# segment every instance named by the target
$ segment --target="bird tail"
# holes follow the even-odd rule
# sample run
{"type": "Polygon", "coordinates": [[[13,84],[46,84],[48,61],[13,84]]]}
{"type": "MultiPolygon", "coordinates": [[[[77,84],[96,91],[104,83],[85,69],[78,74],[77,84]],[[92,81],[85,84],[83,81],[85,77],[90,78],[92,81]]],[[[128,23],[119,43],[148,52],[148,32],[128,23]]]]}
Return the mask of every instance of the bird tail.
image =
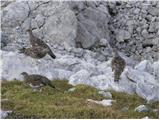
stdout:
{"type": "Polygon", "coordinates": [[[53,88],[55,88],[55,86],[54,85],[50,83],[49,86],[53,88]]]}
{"type": "Polygon", "coordinates": [[[49,53],[48,53],[54,60],[56,57],[50,48],[49,49],[49,53]]]}

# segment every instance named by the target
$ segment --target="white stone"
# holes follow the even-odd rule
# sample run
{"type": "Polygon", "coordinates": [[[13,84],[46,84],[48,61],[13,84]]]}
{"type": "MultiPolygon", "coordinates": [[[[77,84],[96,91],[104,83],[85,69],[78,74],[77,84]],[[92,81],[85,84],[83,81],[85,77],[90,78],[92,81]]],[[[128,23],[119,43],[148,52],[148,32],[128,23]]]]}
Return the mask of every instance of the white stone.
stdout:
{"type": "Polygon", "coordinates": [[[73,85],[82,84],[89,84],[89,78],[90,80],[89,76],[90,78],[90,73],[86,70],[81,70],[79,71],[73,75],[69,78],[69,83],[73,85]],[[86,82],[86,80],[87,80],[87,81],[86,82]]]}
{"type": "Polygon", "coordinates": [[[148,109],[145,105],[141,105],[137,107],[136,106],[135,111],[140,112],[148,112],[149,111],[149,107],[148,109]]]}
{"type": "Polygon", "coordinates": [[[77,89],[73,87],[73,88],[68,89],[68,92],[72,92],[76,90],[77,89]]]}
{"type": "Polygon", "coordinates": [[[131,68],[128,68],[128,70],[126,74],[129,79],[132,80],[137,83],[146,83],[150,84],[157,85],[157,81],[155,80],[154,76],[144,71],[135,70],[131,68]]]}
{"type": "Polygon", "coordinates": [[[141,119],[151,119],[147,116],[143,118],[141,119]]]}
{"type": "Polygon", "coordinates": [[[115,101],[116,100],[107,99],[106,101],[105,99],[101,101],[91,100],[93,99],[87,99],[88,102],[96,103],[97,104],[105,106],[111,106],[113,101],[114,103],[115,101]]]}
{"type": "Polygon", "coordinates": [[[148,60],[144,60],[142,61],[137,65],[135,67],[136,70],[150,72],[148,71],[152,71],[152,67],[151,69],[152,66],[150,61],[148,60]]]}
{"type": "Polygon", "coordinates": [[[159,100],[159,87],[157,83],[157,85],[153,85],[145,83],[141,82],[143,83],[138,83],[136,89],[136,94],[147,100],[148,103],[151,103],[159,100]]]}
{"type": "Polygon", "coordinates": [[[9,115],[7,114],[13,112],[11,111],[4,111],[0,109],[0,118],[2,119],[4,119],[9,115]]]}

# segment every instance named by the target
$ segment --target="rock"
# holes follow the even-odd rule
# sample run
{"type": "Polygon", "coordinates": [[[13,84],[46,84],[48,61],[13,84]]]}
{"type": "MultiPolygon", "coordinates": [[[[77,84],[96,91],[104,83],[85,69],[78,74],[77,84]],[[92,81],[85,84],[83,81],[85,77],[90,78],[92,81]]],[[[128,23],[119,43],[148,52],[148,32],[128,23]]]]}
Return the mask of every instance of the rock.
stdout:
{"type": "Polygon", "coordinates": [[[136,8],[133,12],[135,14],[139,14],[140,10],[141,9],[136,8]]]}
{"type": "Polygon", "coordinates": [[[0,115],[1,119],[5,119],[8,115],[8,114],[12,112],[13,111],[6,111],[0,110],[0,115]]]}
{"type": "Polygon", "coordinates": [[[130,80],[136,83],[136,90],[135,90],[138,95],[145,99],[149,102],[153,102],[158,101],[159,97],[158,90],[159,89],[158,82],[153,75],[150,74],[150,73],[139,70],[134,70],[131,68],[126,68],[128,69],[126,73],[126,75],[128,79],[129,80],[130,80]]]}
{"type": "Polygon", "coordinates": [[[1,47],[3,50],[3,47],[7,46],[7,43],[8,45],[10,41],[7,34],[3,32],[1,32],[1,47]]]}
{"type": "Polygon", "coordinates": [[[158,8],[152,7],[151,6],[148,10],[148,14],[149,13],[154,16],[158,16],[159,15],[158,8]]]}
{"type": "Polygon", "coordinates": [[[80,34],[77,34],[76,41],[80,41],[80,43],[81,43],[83,48],[89,48],[95,44],[97,41],[98,43],[98,41],[100,37],[98,36],[93,36],[92,34],[96,33],[97,31],[98,33],[97,27],[96,29],[95,23],[90,20],[87,21],[89,22],[85,22],[87,23],[83,25],[82,23],[78,22],[78,30],[76,31],[80,34]],[[91,34],[90,31],[88,30],[92,30],[91,34]]]}
{"type": "Polygon", "coordinates": [[[120,42],[124,42],[124,40],[126,40],[130,39],[131,35],[128,31],[123,30],[119,30],[118,35],[117,33],[116,39],[120,42]]]}
{"type": "MultiPolygon", "coordinates": [[[[94,7],[88,7],[77,15],[78,23],[77,34],[76,41],[79,41],[82,45],[83,48],[88,48],[92,47],[95,43],[100,41],[101,38],[109,38],[109,36],[108,27],[109,15],[98,9],[94,7]]],[[[90,3],[89,1],[88,3],[90,3]]]]}
{"type": "Polygon", "coordinates": [[[75,2],[77,1],[67,1],[71,9],[72,10],[77,13],[80,11],[85,9],[85,6],[83,2],[81,1],[75,2]]]}
{"type": "Polygon", "coordinates": [[[66,70],[62,67],[64,69],[61,69],[61,65],[65,64],[63,62],[65,61],[60,60],[58,63],[47,56],[44,58],[38,61],[29,57],[26,57],[25,55],[17,53],[18,52],[7,52],[3,51],[2,53],[3,63],[2,69],[3,69],[2,73],[2,77],[8,80],[13,80],[15,79],[22,80],[22,76],[21,78],[20,73],[25,72],[31,73],[34,74],[40,74],[45,76],[52,80],[55,79],[69,79],[70,76],[73,75],[73,72],[69,70],[67,70],[67,67],[71,68],[72,62],[70,65],[68,62],[68,66],[66,63],[66,70]],[[12,57],[12,61],[10,60],[12,57]]]}
{"type": "Polygon", "coordinates": [[[101,105],[106,106],[111,106],[113,104],[111,103],[116,101],[115,100],[111,100],[111,99],[99,101],[93,100],[91,99],[87,99],[87,102],[89,102],[101,105]]]}
{"type": "Polygon", "coordinates": [[[143,118],[140,119],[151,119],[147,116],[143,118]]]}
{"type": "Polygon", "coordinates": [[[152,103],[159,100],[159,87],[157,83],[157,85],[153,85],[144,83],[138,83],[136,89],[136,91],[137,95],[138,95],[147,100],[148,103],[152,103]]]}
{"type": "Polygon", "coordinates": [[[151,72],[152,70],[152,66],[150,61],[148,60],[144,60],[142,61],[137,65],[135,67],[136,70],[142,71],[151,72]]]}
{"type": "Polygon", "coordinates": [[[128,68],[128,70],[126,74],[127,77],[137,83],[145,83],[143,82],[150,84],[156,85],[157,83],[157,82],[154,78],[154,76],[146,72],[132,69],[133,68],[128,68]]]}
{"type": "Polygon", "coordinates": [[[86,70],[81,70],[79,71],[73,75],[69,78],[69,84],[75,85],[80,84],[89,84],[90,80],[89,82],[90,73],[86,70]],[[89,81],[86,81],[87,80],[89,81]]]}
{"type": "Polygon", "coordinates": [[[159,77],[159,62],[154,62],[152,65],[153,73],[156,77],[158,81],[159,77]]]}
{"type": "Polygon", "coordinates": [[[135,111],[140,112],[148,112],[149,110],[149,108],[144,105],[141,105],[137,107],[136,106],[135,111]]]}
{"type": "Polygon", "coordinates": [[[77,89],[73,87],[74,88],[71,88],[67,91],[69,92],[73,92],[77,89]]]}
{"type": "Polygon", "coordinates": [[[111,98],[110,99],[112,98],[112,94],[109,92],[101,91],[97,92],[107,98],[111,98]]]}
{"type": "Polygon", "coordinates": [[[149,30],[147,31],[152,32],[156,32],[158,30],[159,26],[157,25],[160,23],[156,22],[151,22],[150,27],[149,25],[149,30]]]}
{"type": "Polygon", "coordinates": [[[129,108],[128,107],[124,107],[120,110],[124,111],[128,111],[129,108]]]}
{"type": "Polygon", "coordinates": [[[26,34],[25,30],[28,29],[29,23],[30,18],[31,18],[31,25],[36,28],[33,32],[37,37],[42,38],[43,38],[44,41],[49,43],[49,45],[54,44],[60,44],[66,47],[66,48],[71,47],[69,46],[75,47],[75,41],[77,26],[77,20],[74,14],[69,8],[68,4],[64,2],[46,1],[30,1],[28,2],[31,8],[31,12],[30,17],[29,19],[28,16],[29,11],[27,2],[25,1],[17,1],[11,3],[2,10],[2,28],[4,32],[9,33],[9,37],[11,41],[11,43],[16,43],[19,46],[23,45],[22,44],[22,40],[21,38],[23,33],[25,35],[24,39],[26,46],[28,43],[28,34],[26,34]],[[17,26],[21,29],[22,33],[18,33],[18,31],[13,30],[17,28],[17,26]],[[11,40],[11,36],[13,37],[11,40]]]}
{"type": "Polygon", "coordinates": [[[141,35],[145,38],[148,38],[149,35],[146,29],[144,29],[141,34],[143,34],[141,35]]]}

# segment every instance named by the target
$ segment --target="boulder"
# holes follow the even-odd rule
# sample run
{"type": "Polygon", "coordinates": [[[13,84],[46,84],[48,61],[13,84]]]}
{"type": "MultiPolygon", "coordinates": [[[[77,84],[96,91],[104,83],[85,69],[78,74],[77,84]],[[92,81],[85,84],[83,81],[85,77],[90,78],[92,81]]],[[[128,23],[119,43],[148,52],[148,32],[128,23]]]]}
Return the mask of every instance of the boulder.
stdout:
{"type": "Polygon", "coordinates": [[[109,15],[98,9],[93,7],[89,7],[87,8],[77,15],[78,23],[77,34],[76,41],[79,41],[82,45],[83,48],[91,48],[95,43],[99,42],[101,38],[109,38],[108,23],[109,19],[109,15]]]}
{"type": "Polygon", "coordinates": [[[152,65],[150,61],[148,60],[144,60],[142,61],[137,65],[135,67],[136,70],[142,71],[151,72],[152,70],[152,65]]]}
{"type": "Polygon", "coordinates": [[[28,34],[24,31],[29,28],[30,20],[32,28],[36,28],[37,29],[33,30],[34,35],[42,39],[47,43],[50,45],[55,44],[59,44],[63,45],[66,49],[70,47],[75,47],[75,40],[77,28],[77,20],[74,14],[70,9],[67,3],[63,2],[47,1],[28,1],[28,5],[26,1],[15,1],[6,6],[2,11],[2,29],[5,33],[9,33],[9,37],[13,46],[15,45],[22,46],[22,44],[26,44],[26,46],[29,42],[28,38],[28,34]],[[15,30],[18,26],[19,31],[15,30]],[[29,8],[30,5],[30,10],[29,8]],[[26,36],[24,37],[21,36],[26,36]]]}
{"type": "Polygon", "coordinates": [[[71,76],[70,76],[69,80],[69,84],[75,85],[80,84],[88,84],[92,81],[89,81],[90,74],[91,73],[86,70],[83,70],[83,69],[79,71],[78,72],[71,76]],[[86,82],[86,80],[87,80],[87,81],[86,82]]]}
{"type": "Polygon", "coordinates": [[[138,83],[136,89],[136,91],[137,95],[138,95],[147,100],[148,103],[151,103],[159,100],[159,87],[157,83],[157,85],[153,85],[145,83],[138,83]]]}
{"type": "Polygon", "coordinates": [[[1,119],[5,119],[8,115],[8,114],[12,112],[13,111],[6,111],[0,110],[0,115],[1,119]]]}

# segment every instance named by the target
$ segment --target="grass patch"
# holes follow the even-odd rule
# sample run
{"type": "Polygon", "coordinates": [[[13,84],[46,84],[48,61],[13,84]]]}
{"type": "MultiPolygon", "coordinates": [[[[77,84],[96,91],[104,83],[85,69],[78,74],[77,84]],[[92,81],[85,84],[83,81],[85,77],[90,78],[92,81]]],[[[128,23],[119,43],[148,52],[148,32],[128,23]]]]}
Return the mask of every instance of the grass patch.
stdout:
{"type": "MultiPolygon", "coordinates": [[[[75,86],[76,90],[72,92],[67,92],[69,88],[75,87],[73,86],[68,84],[67,81],[63,80],[58,80],[52,81],[53,83],[60,91],[54,89],[49,87],[44,87],[41,93],[39,92],[34,92],[30,87],[25,85],[23,82],[14,80],[14,81],[7,82],[2,82],[1,89],[1,98],[4,99],[8,99],[8,101],[3,101],[1,106],[3,110],[10,110],[14,111],[6,118],[75,118],[79,118],[83,119],[84,118],[91,118],[89,119],[98,118],[108,118],[112,119],[112,118],[116,119],[125,118],[142,118],[146,116],[147,116],[151,118],[158,118],[158,112],[148,112],[142,113],[134,112],[135,107],[136,107],[142,104],[146,104],[146,101],[136,95],[130,95],[123,93],[119,93],[111,91],[113,98],[113,100],[117,100],[116,101],[112,106],[108,107],[104,107],[100,105],[91,104],[87,102],[86,103],[86,99],[101,100],[106,98],[98,94],[98,90],[92,87],[85,85],[79,85],[75,86]],[[129,107],[127,111],[124,111],[121,109],[125,107],[129,107]]],[[[147,105],[153,109],[158,109],[159,104],[157,101],[156,103],[147,105]]]]}

